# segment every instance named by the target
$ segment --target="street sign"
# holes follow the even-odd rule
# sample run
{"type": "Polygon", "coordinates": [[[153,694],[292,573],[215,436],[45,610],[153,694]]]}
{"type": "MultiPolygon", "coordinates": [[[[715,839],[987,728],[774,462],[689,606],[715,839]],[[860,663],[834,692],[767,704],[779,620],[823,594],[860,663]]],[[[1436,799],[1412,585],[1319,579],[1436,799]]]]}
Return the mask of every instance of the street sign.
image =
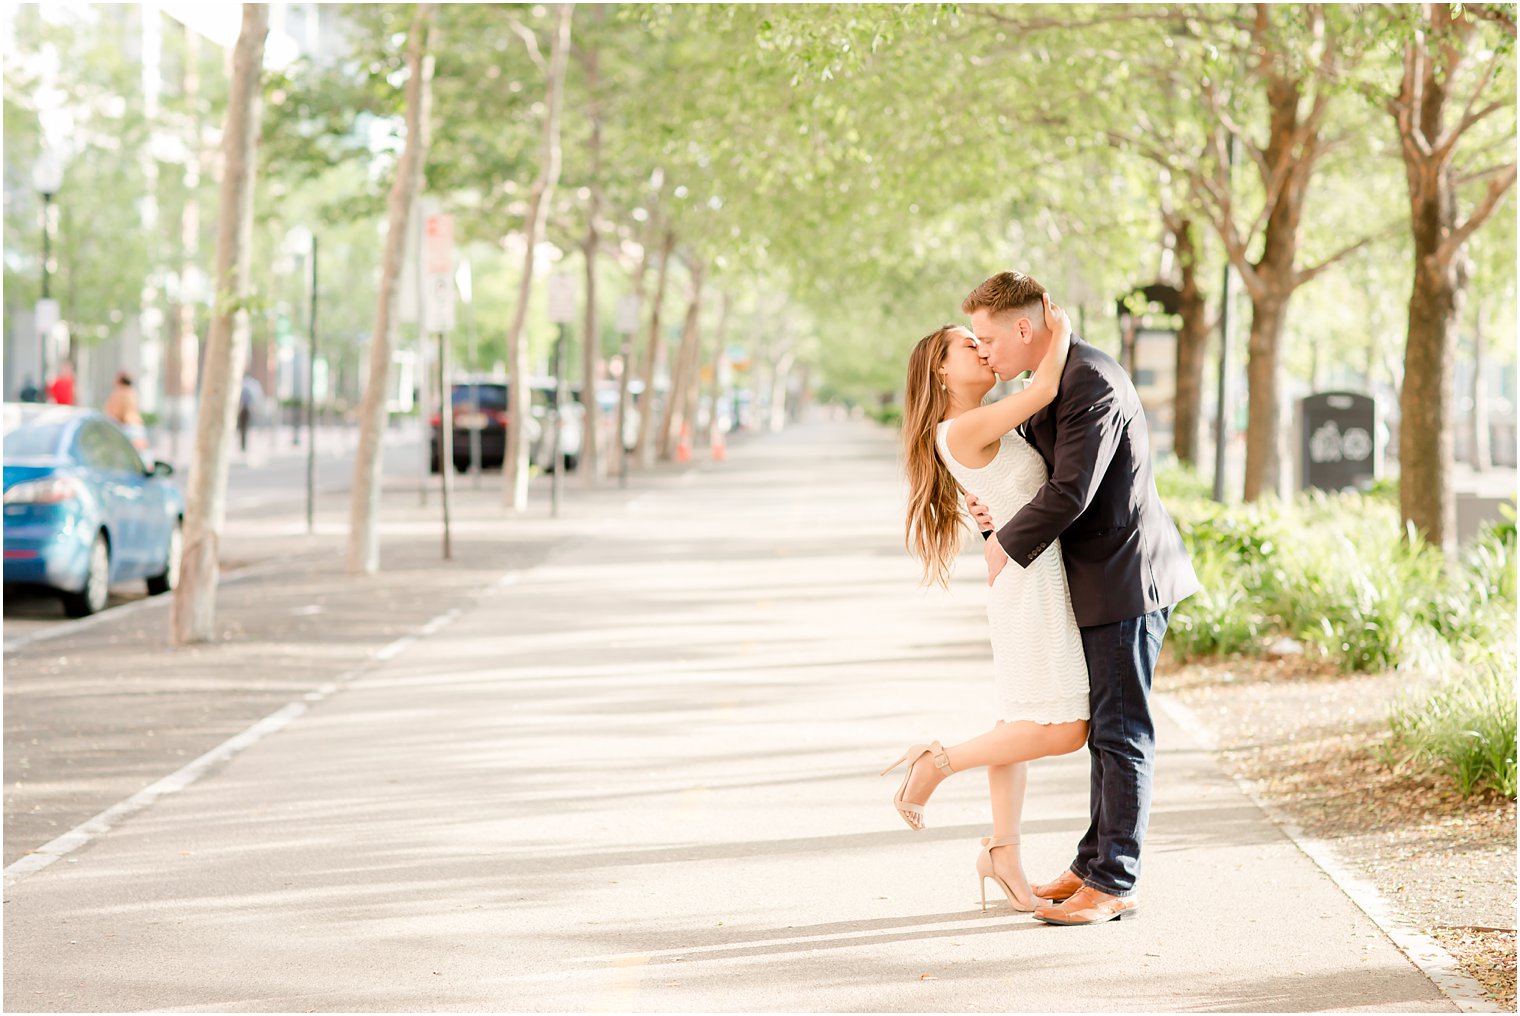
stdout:
{"type": "Polygon", "coordinates": [[[576,309],[576,289],[574,277],[567,272],[556,272],[548,279],[548,318],[551,323],[566,324],[574,322],[576,309]]]}
{"type": "Polygon", "coordinates": [[[425,249],[424,253],[426,272],[430,275],[444,275],[453,273],[454,238],[453,219],[451,215],[439,213],[428,214],[425,223],[425,249]]]}
{"type": "Polygon", "coordinates": [[[53,299],[42,299],[37,301],[35,309],[35,324],[38,335],[46,338],[60,321],[60,305],[58,301],[53,299]]]}
{"type": "Polygon", "coordinates": [[[424,290],[426,299],[425,318],[428,330],[432,332],[449,332],[455,330],[454,236],[452,215],[431,212],[425,216],[423,258],[426,277],[424,290]]]}
{"type": "Polygon", "coordinates": [[[455,290],[452,274],[436,275],[429,274],[427,282],[427,292],[426,321],[428,330],[432,332],[452,332],[456,327],[455,304],[455,290]]]}

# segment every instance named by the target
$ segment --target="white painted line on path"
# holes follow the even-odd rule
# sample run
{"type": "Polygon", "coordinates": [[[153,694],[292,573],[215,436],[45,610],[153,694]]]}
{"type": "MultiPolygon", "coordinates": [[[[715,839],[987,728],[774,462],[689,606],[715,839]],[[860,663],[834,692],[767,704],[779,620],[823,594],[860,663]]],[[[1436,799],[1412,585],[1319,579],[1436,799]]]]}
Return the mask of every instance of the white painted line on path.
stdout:
{"type": "MultiPolygon", "coordinates": [[[[1353,872],[1339,860],[1328,843],[1308,834],[1293,820],[1258,794],[1252,782],[1225,769],[1237,786],[1284,834],[1294,845],[1320,868],[1342,892],[1356,904],[1372,921],[1440,991],[1464,1012],[1491,1013],[1512,1011],[1498,1005],[1489,998],[1477,980],[1461,971],[1452,955],[1434,938],[1407,925],[1392,912],[1375,886],[1353,872]]],[[[1199,739],[1212,752],[1220,750],[1218,739],[1194,711],[1170,695],[1159,693],[1154,698],[1172,720],[1199,739]]]]}
{"type": "MultiPolygon", "coordinates": [[[[466,607],[455,607],[429,620],[415,632],[402,637],[374,652],[368,663],[310,691],[207,752],[180,769],[123,800],[13,862],[4,869],[5,887],[9,887],[109,832],[117,824],[161,798],[190,786],[218,764],[288,725],[317,702],[323,701],[379,663],[391,661],[419,639],[436,633],[463,616],[466,607]]],[[[33,635],[19,645],[78,631],[109,616],[120,618],[122,607],[33,635]]],[[[468,607],[476,607],[490,595],[516,584],[525,571],[514,567],[469,600],[468,607]]],[[[224,581],[230,582],[287,565],[282,561],[240,570],[224,581]]],[[[169,601],[167,597],[158,597],[125,606],[140,608],[169,601]]],[[[624,502],[625,514],[651,494],[647,493],[624,502]]],[[[600,526],[592,525],[595,532],[609,524],[605,520],[600,526]]]]}
{"type": "Polygon", "coordinates": [[[289,724],[309,708],[305,702],[292,702],[202,755],[177,771],[130,796],[7,866],[4,870],[6,887],[50,865],[71,852],[102,836],[122,820],[146,808],[160,798],[183,789],[196,781],[213,766],[289,724]]]}
{"type": "MultiPolygon", "coordinates": [[[[372,654],[370,664],[348,672],[306,693],[205,753],[173,773],[121,801],[13,862],[3,870],[7,888],[104,835],[123,820],[147,808],[161,798],[192,785],[215,766],[285,727],[308,710],[312,704],[323,701],[364,673],[374,664],[392,660],[419,639],[436,633],[463,615],[463,608],[455,607],[429,620],[414,633],[401,637],[372,654]]],[[[514,571],[506,574],[488,589],[494,590],[507,584],[504,580],[518,573],[514,571]]]]}

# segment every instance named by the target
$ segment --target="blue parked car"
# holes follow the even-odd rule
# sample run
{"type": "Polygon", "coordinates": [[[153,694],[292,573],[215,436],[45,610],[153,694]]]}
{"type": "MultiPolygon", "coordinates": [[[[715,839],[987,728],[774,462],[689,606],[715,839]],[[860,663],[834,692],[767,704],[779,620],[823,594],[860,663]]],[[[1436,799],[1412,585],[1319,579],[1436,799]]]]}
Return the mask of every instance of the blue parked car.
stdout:
{"type": "Polygon", "coordinates": [[[109,585],[145,578],[149,594],[167,593],[178,583],[182,544],[183,495],[169,480],[173,467],[162,462],[149,469],[120,428],[98,411],[67,406],[7,403],[3,405],[4,583],[43,586],[58,591],[69,616],[82,617],[104,609],[109,585]]]}

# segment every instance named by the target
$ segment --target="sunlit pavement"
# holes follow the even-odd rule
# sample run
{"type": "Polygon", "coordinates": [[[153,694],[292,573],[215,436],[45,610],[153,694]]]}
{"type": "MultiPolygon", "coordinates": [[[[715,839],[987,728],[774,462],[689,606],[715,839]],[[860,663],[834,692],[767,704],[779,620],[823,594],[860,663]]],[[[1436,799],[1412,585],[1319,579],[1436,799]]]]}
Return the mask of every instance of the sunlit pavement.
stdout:
{"type": "MultiPolygon", "coordinates": [[[[729,460],[644,480],[630,496],[569,497],[561,520],[473,522],[472,598],[445,588],[449,572],[407,557],[417,591],[394,602],[408,620],[383,639],[428,628],[265,739],[63,859],[7,886],[4,999],[9,1010],[860,1010],[864,1011],[1453,1010],[1455,1006],[1227,779],[1205,747],[1159,715],[1161,754],[1139,919],[1092,928],[1054,929],[999,905],[981,915],[973,861],[989,820],[979,772],[945,783],[928,807],[928,831],[909,832],[888,804],[896,780],[875,773],[911,741],[964,739],[992,723],[980,557],[966,556],[951,594],[922,590],[902,547],[900,490],[891,435],[862,423],[812,423],[731,447],[729,460]],[[546,553],[491,556],[490,539],[516,539],[538,532],[546,553]]],[[[1087,821],[1087,759],[1080,754],[1033,766],[1025,829],[1026,870],[1037,880],[1058,872],[1087,821]]],[[[285,610],[345,588],[325,571],[266,590],[285,610]]],[[[358,614],[313,629],[308,654],[345,639],[358,614]]],[[[284,665],[284,702],[323,682],[284,665]]]]}

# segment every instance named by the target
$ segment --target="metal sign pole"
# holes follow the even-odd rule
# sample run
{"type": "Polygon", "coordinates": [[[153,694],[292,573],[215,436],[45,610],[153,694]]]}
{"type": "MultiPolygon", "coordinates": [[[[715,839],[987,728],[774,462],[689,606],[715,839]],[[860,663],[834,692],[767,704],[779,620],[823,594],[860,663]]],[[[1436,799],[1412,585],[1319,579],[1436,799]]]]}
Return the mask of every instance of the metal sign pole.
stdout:
{"type": "Polygon", "coordinates": [[[565,357],[569,324],[574,318],[576,307],[576,290],[574,278],[565,272],[557,272],[550,277],[548,286],[549,320],[558,326],[553,365],[555,377],[553,397],[549,417],[551,427],[550,456],[548,466],[551,470],[551,517],[557,517],[561,493],[564,464],[561,452],[561,434],[562,402],[565,385],[565,357]]]}
{"type": "Polygon", "coordinates": [[[314,533],[315,481],[315,425],[316,419],[315,396],[315,365],[317,361],[318,342],[317,323],[318,299],[318,240],[313,232],[311,243],[310,259],[309,356],[307,385],[307,434],[308,440],[306,470],[306,511],[307,531],[309,535],[314,533]]]}
{"type": "Polygon", "coordinates": [[[561,453],[561,429],[563,392],[565,384],[564,374],[567,325],[560,322],[555,347],[555,385],[550,417],[552,430],[551,437],[551,517],[557,517],[563,481],[564,465],[561,453]]]}
{"type": "Polygon", "coordinates": [[[439,400],[441,420],[447,423],[440,426],[440,468],[443,529],[443,559],[452,560],[451,532],[451,492],[453,468],[453,420],[452,387],[448,380],[447,333],[441,330],[437,332],[439,369],[439,400]]]}
{"type": "Polygon", "coordinates": [[[624,441],[631,398],[630,386],[633,372],[633,336],[638,331],[640,312],[640,302],[637,294],[629,293],[619,300],[616,313],[617,330],[622,336],[620,381],[616,424],[615,443],[618,450],[619,487],[626,488],[627,484],[629,451],[624,441]]]}

